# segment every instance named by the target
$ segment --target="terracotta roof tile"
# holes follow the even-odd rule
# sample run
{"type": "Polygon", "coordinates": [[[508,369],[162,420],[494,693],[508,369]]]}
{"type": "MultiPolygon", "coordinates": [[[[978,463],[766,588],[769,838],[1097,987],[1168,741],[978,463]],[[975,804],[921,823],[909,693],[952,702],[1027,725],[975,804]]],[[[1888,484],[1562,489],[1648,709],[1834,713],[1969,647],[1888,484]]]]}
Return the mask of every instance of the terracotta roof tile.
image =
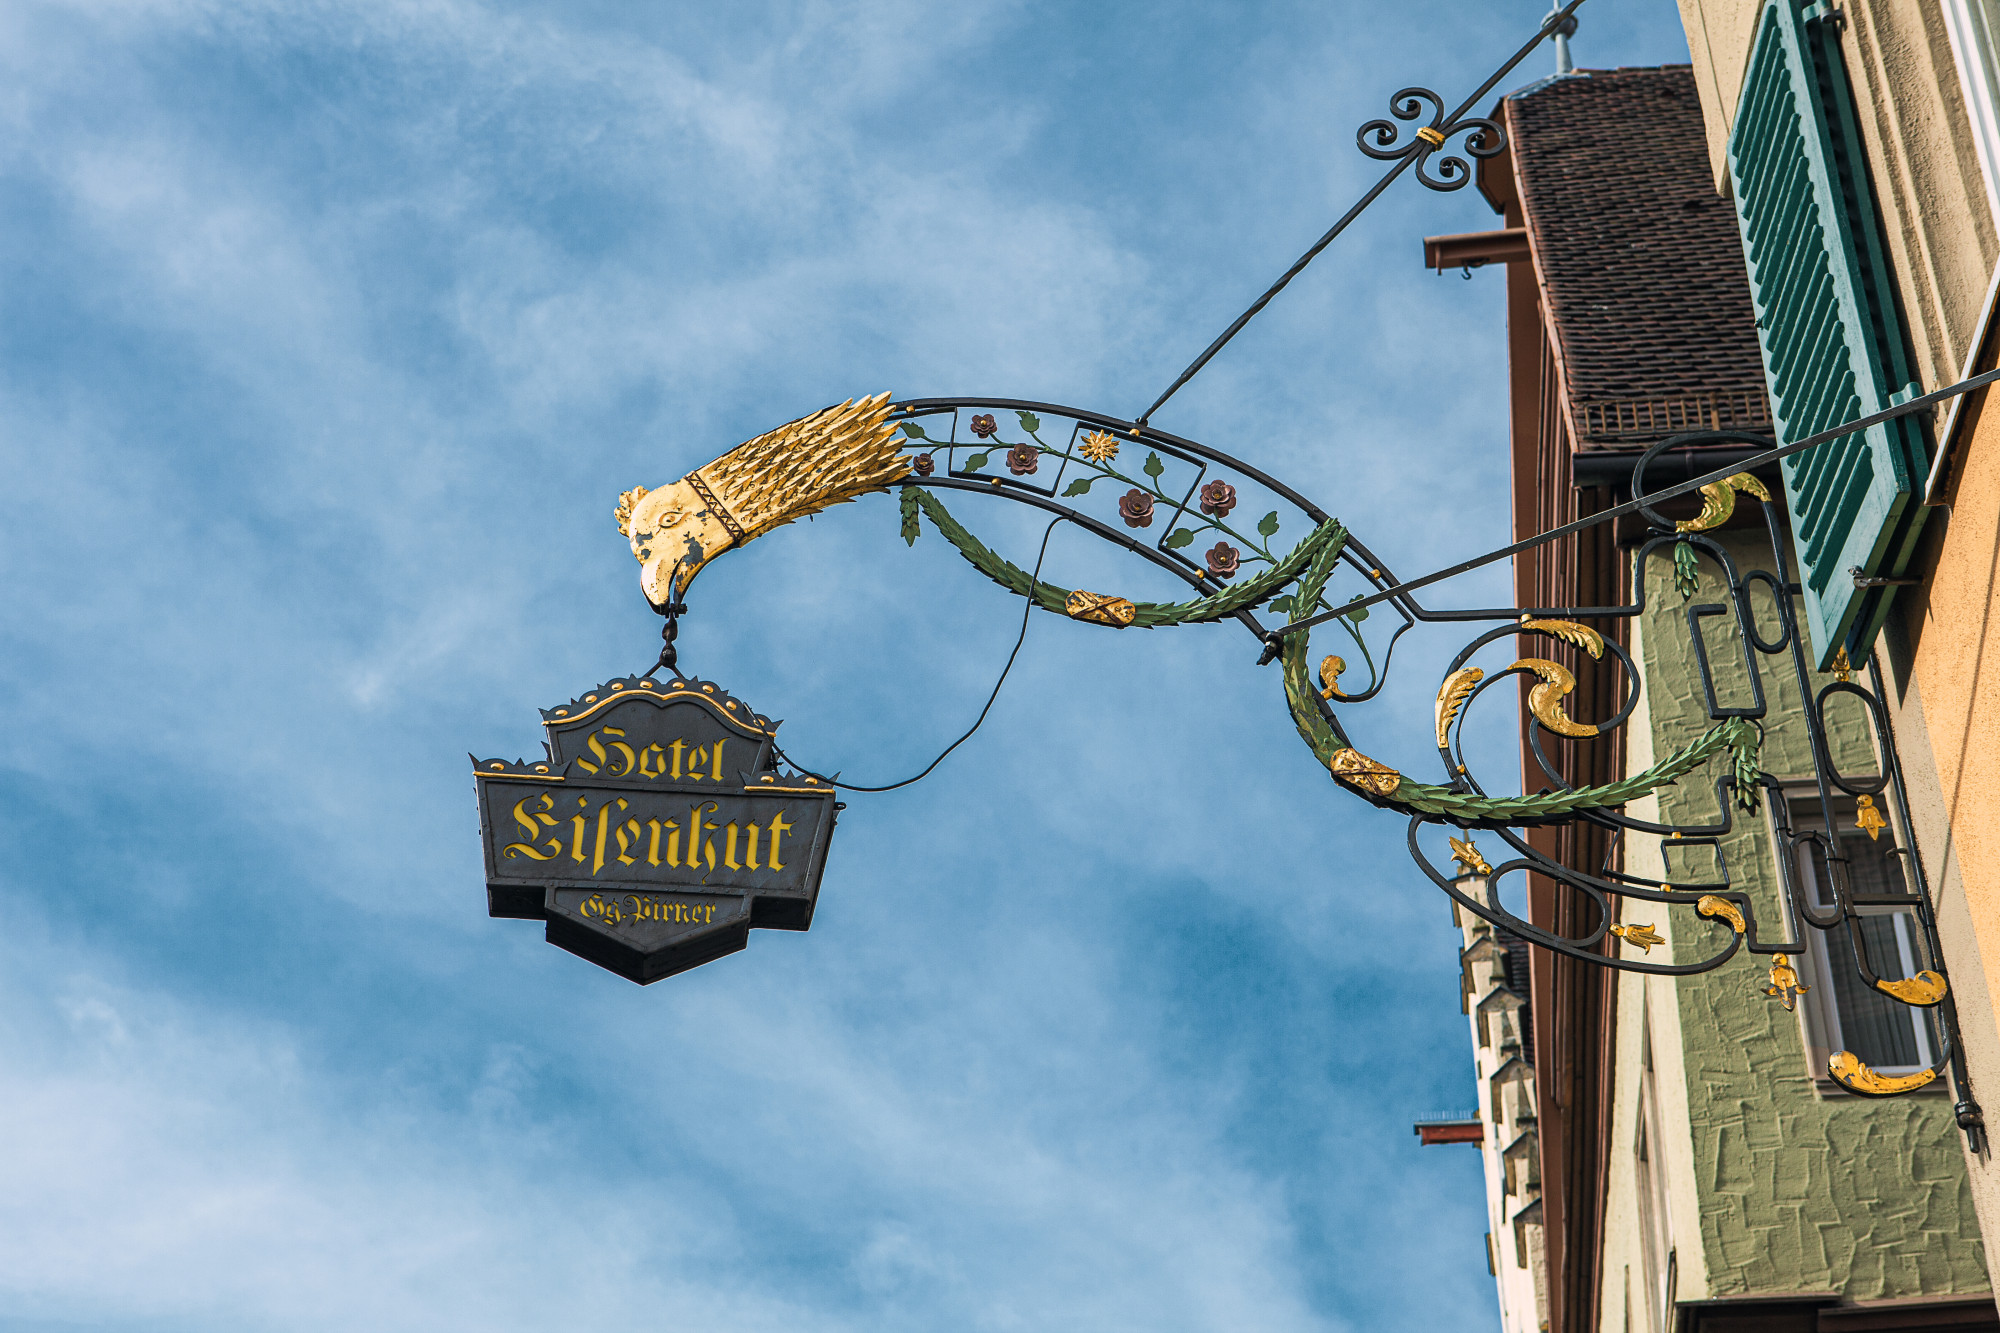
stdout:
{"type": "Polygon", "coordinates": [[[1590,71],[1546,80],[1503,99],[1517,180],[1540,280],[1557,335],[1579,449],[1629,448],[1679,432],[1716,425],[1768,432],[1769,413],[1748,283],[1731,204],[1715,194],[1696,88],[1688,66],[1590,71]]]}

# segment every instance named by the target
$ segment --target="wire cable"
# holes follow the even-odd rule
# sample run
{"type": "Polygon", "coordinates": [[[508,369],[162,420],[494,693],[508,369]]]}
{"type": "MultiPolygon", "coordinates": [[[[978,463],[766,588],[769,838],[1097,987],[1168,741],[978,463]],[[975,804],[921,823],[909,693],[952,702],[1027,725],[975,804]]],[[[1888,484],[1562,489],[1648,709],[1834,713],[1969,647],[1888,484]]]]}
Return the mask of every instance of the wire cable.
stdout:
{"type": "Polygon", "coordinates": [[[773,742],[773,751],[779,759],[806,775],[842,790],[863,793],[877,793],[891,791],[910,785],[928,776],[945,758],[973,735],[985,721],[1001,690],[1024,643],[1030,617],[1036,605],[1035,598],[1039,588],[1039,576],[1054,529],[1068,519],[1066,515],[1053,519],[1044,534],[1031,582],[1019,635],[985,704],[972,726],[948,746],[920,772],[909,778],[883,786],[864,786],[845,783],[832,776],[819,773],[793,760],[773,742]]]}

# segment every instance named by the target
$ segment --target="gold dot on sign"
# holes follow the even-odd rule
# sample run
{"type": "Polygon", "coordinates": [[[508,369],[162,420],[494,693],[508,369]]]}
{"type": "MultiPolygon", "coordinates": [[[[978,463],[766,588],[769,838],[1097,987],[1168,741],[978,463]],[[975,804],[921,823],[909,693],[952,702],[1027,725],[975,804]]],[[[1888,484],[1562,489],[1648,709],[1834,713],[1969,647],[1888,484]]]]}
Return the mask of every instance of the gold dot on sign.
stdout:
{"type": "Polygon", "coordinates": [[[548,770],[546,765],[535,765],[535,771],[542,773],[546,773],[548,770]]]}
{"type": "Polygon", "coordinates": [[[504,764],[500,762],[494,762],[489,765],[493,770],[500,770],[504,768],[504,764]]]}
{"type": "Polygon", "coordinates": [[[554,711],[557,716],[561,716],[566,715],[567,709],[560,708],[554,711]]]}
{"type": "Polygon", "coordinates": [[[736,702],[732,701],[726,702],[726,707],[732,710],[736,708],[736,702]]]}
{"type": "Polygon", "coordinates": [[[611,691],[616,692],[622,690],[624,687],[622,683],[614,683],[611,687],[611,691]]]}
{"type": "Polygon", "coordinates": [[[641,682],[641,688],[644,689],[650,690],[654,688],[654,684],[649,680],[641,682]]]}
{"type": "Polygon", "coordinates": [[[706,684],[702,686],[702,692],[713,693],[715,687],[706,684]]]}
{"type": "Polygon", "coordinates": [[[598,699],[595,694],[586,696],[586,702],[594,702],[598,699]]]}

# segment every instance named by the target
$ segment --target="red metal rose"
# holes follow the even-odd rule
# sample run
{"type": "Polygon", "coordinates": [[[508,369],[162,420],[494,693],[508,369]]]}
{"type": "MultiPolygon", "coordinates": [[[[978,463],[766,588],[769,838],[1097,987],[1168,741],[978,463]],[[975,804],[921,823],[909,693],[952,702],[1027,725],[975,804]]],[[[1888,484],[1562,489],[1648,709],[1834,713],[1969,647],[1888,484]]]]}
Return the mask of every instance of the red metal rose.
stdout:
{"type": "Polygon", "coordinates": [[[1154,510],[1154,497],[1139,488],[1132,488],[1119,502],[1119,515],[1129,527],[1140,528],[1151,526],[1154,510]]]}
{"type": "Polygon", "coordinates": [[[1040,450],[1030,445],[1022,444],[1010,448],[1006,456],[1006,462],[1010,472],[1017,476],[1031,474],[1038,470],[1040,450]]]}
{"type": "Polygon", "coordinates": [[[927,477],[933,474],[935,466],[933,455],[927,452],[916,456],[913,461],[913,469],[918,476],[927,477]]]}
{"type": "Polygon", "coordinates": [[[971,417],[970,428],[973,434],[983,439],[992,437],[997,431],[998,427],[994,416],[990,414],[979,414],[971,417]]]}
{"type": "Polygon", "coordinates": [[[1206,553],[1206,562],[1209,573],[1218,580],[1226,580],[1239,572],[1240,554],[1238,549],[1225,543],[1220,542],[1206,553]]]}
{"type": "Polygon", "coordinates": [[[1202,513],[1216,517],[1226,517],[1237,504],[1236,490],[1231,484],[1218,480],[1203,485],[1200,494],[1200,508],[1202,513]]]}

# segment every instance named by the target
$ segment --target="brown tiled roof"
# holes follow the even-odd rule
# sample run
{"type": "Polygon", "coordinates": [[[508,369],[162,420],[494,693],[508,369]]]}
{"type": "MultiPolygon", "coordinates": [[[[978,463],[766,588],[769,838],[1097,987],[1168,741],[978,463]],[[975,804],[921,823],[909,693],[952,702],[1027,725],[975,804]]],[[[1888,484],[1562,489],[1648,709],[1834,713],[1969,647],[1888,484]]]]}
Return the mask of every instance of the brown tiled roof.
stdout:
{"type": "Polygon", "coordinates": [[[1769,412],[1744,261],[1730,203],[1715,193],[1695,83],[1689,66],[1584,71],[1544,81],[1505,98],[1504,109],[1526,224],[1563,363],[1577,448],[1631,448],[1682,431],[1716,426],[1769,431],[1769,412]]]}

